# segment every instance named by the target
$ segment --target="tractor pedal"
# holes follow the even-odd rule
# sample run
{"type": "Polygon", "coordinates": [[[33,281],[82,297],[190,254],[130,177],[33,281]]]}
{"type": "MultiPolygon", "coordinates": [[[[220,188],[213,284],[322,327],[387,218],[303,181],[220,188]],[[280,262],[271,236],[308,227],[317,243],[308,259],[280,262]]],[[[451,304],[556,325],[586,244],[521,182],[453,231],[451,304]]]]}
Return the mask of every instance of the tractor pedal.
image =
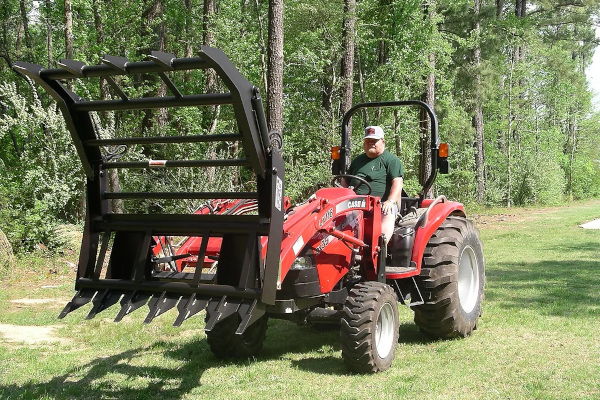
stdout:
{"type": "Polygon", "coordinates": [[[77,292],[73,298],[65,307],[60,314],[58,318],[62,319],[69,313],[85,305],[91,301],[97,291],[93,289],[82,289],[77,292]]]}

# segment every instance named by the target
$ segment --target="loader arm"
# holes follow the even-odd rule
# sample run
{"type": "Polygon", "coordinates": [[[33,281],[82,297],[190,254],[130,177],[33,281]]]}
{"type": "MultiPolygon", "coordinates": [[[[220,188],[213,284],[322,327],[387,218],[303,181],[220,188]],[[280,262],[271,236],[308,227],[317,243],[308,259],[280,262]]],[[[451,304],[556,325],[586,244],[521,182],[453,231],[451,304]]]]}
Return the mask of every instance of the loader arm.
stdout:
{"type": "Polygon", "coordinates": [[[210,330],[218,321],[236,313],[240,316],[239,334],[264,314],[265,307],[275,302],[283,226],[284,163],[278,151],[270,144],[259,90],[242,76],[221,50],[203,46],[196,57],[183,59],[164,52],[152,52],[146,61],[132,62],[123,57],[105,56],[101,65],[89,65],[73,60],[61,60],[57,69],[46,69],[38,65],[21,62],[14,63],[14,69],[46,90],[57,103],[63,115],[87,179],[85,224],[75,288],[78,292],[61,313],[60,318],[91,301],[93,305],[89,318],[120,301],[121,307],[117,320],[147,303],[150,308],[146,322],[176,306],[179,310],[176,325],[207,307],[211,316],[205,329],[210,330]],[[233,168],[239,176],[252,175],[240,190],[149,190],[133,182],[123,185],[129,189],[120,191],[109,184],[109,174],[115,169],[123,180],[140,171],[148,175],[171,171],[193,170],[197,180],[210,180],[210,171],[221,168],[233,168]],[[252,215],[186,214],[182,212],[156,212],[157,206],[148,206],[140,211],[126,205],[124,213],[114,211],[110,202],[117,200],[132,204],[151,200],[153,205],[166,201],[194,201],[212,199],[246,199],[258,202],[258,210],[252,215]],[[190,273],[157,273],[152,262],[153,238],[163,236],[194,236],[202,238],[195,272],[190,273]],[[119,133],[110,138],[102,137],[97,121],[103,113],[118,113],[122,120],[151,114],[152,110],[177,123],[178,130],[145,129],[119,133]],[[235,127],[236,133],[218,132],[180,125],[181,108],[195,114],[210,107],[228,108],[220,118],[230,117],[227,127],[235,127]],[[155,155],[168,146],[188,149],[187,154],[198,154],[202,145],[225,149],[240,148],[237,153],[224,151],[229,157],[218,158],[207,154],[205,159],[194,158],[156,159],[155,155]],[[202,282],[202,260],[210,237],[222,237],[216,282],[202,282]],[[218,93],[197,94],[193,79],[202,79],[202,72],[209,69],[216,73],[224,90],[218,93]],[[111,98],[94,98],[85,80],[105,80],[111,89],[111,98]],[[142,90],[144,82],[150,82],[165,90],[142,90]],[[113,151],[114,146],[123,146],[126,154],[122,160],[113,151]],[[260,247],[266,236],[267,249],[260,247]],[[134,157],[129,154],[141,147],[134,157]]]}

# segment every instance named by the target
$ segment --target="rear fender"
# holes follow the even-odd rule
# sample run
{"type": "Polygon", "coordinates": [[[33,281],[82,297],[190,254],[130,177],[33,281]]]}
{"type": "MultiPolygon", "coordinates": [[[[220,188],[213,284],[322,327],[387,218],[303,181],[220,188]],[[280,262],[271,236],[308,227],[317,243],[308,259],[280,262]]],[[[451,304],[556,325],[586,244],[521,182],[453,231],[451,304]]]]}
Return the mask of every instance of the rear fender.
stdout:
{"type": "MultiPolygon", "coordinates": [[[[449,201],[444,199],[435,203],[428,213],[428,217],[425,225],[421,226],[423,221],[421,218],[416,227],[416,231],[414,245],[412,253],[412,261],[416,263],[417,269],[414,275],[418,275],[421,270],[424,251],[430,239],[434,233],[445,220],[448,216],[453,215],[466,216],[463,205],[457,202],[449,201]]],[[[430,207],[435,200],[427,199],[422,202],[422,207],[430,207]]]]}

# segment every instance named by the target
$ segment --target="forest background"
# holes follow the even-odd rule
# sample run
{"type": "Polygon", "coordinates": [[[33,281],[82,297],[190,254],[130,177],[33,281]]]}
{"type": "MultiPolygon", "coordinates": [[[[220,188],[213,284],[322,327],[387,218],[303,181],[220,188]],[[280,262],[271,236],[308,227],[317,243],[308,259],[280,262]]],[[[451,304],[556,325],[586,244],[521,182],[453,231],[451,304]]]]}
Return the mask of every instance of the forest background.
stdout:
{"type": "MultiPolygon", "coordinates": [[[[52,99],[10,69],[14,61],[25,61],[56,69],[61,58],[71,58],[96,65],[106,53],[141,61],[152,50],[168,51],[179,57],[194,56],[202,44],[223,49],[239,70],[265,94],[269,126],[283,133],[286,168],[286,195],[299,202],[330,182],[329,147],[339,144],[340,117],[354,104],[366,101],[421,99],[433,105],[440,121],[440,138],[451,145],[451,174],[438,177],[433,191],[467,204],[514,206],[549,204],[599,196],[600,112],[594,110],[585,72],[599,43],[594,30],[600,23],[600,4],[595,0],[342,0],[338,1],[284,0],[60,0],[3,0],[0,12],[0,227],[16,251],[28,251],[40,243],[49,248],[61,246],[57,228],[65,224],[78,224],[83,220],[85,178],[61,115],[52,99]]],[[[426,146],[426,122],[410,110],[363,115],[361,123],[377,123],[385,128],[387,148],[401,157],[406,168],[405,185],[410,196],[419,192],[423,161],[419,149],[426,146]]],[[[183,115],[170,112],[135,116],[129,119],[101,118],[102,134],[107,138],[133,131],[143,135],[163,129],[175,119],[206,133],[227,132],[232,127],[222,122],[217,109],[183,115]]],[[[210,176],[172,176],[161,180],[165,191],[190,183],[235,191],[241,177],[213,172],[210,176]]],[[[181,83],[194,93],[222,90],[209,73],[181,83]]],[[[96,97],[109,98],[105,82],[94,86],[81,83],[79,89],[96,97]]],[[[198,146],[196,158],[236,151],[236,147],[219,148],[198,146]]],[[[161,92],[161,82],[136,82],[139,92],[161,92]]],[[[111,184],[118,185],[123,176],[114,176],[111,184]]],[[[199,204],[185,204],[188,213],[199,204]]]]}

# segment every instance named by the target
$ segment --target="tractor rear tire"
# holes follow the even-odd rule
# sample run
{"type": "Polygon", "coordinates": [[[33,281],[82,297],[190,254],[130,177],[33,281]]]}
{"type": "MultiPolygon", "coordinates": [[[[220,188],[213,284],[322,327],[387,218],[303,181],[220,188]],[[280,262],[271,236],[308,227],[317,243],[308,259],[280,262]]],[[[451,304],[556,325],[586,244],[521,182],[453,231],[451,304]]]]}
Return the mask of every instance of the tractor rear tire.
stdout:
{"type": "Polygon", "coordinates": [[[424,254],[422,270],[416,280],[425,304],[411,307],[415,311],[414,321],[423,332],[433,337],[444,338],[466,337],[476,329],[478,320],[481,314],[484,294],[485,271],[483,251],[478,231],[470,221],[463,217],[449,216],[436,231],[427,244],[424,254]]]}
{"type": "Polygon", "coordinates": [[[211,350],[217,358],[224,359],[228,359],[232,358],[239,359],[244,359],[256,357],[262,349],[266,336],[268,317],[264,316],[248,327],[243,334],[239,335],[235,334],[240,322],[239,315],[235,314],[216,324],[212,330],[206,333],[207,337],[207,342],[211,350]]]}
{"type": "Polygon", "coordinates": [[[386,370],[390,367],[394,358],[399,332],[398,302],[395,292],[388,284],[372,281],[355,285],[346,300],[343,310],[340,334],[341,338],[342,356],[345,363],[350,370],[360,373],[372,373],[386,370]]]}

